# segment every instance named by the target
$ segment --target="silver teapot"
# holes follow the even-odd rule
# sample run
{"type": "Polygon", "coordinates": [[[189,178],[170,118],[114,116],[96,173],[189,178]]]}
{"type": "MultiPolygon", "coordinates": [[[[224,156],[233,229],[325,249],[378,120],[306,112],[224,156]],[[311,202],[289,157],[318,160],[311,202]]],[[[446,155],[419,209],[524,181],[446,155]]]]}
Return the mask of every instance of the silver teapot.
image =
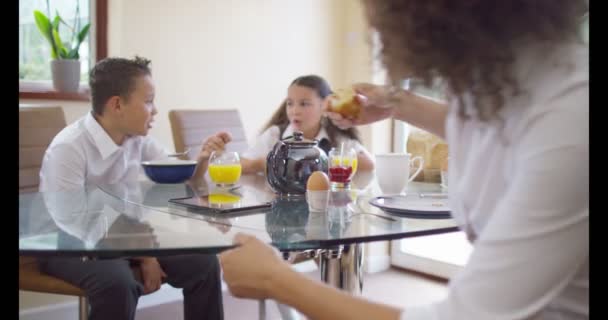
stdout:
{"type": "Polygon", "coordinates": [[[267,180],[271,188],[276,192],[283,195],[304,195],[306,192],[306,186],[309,176],[315,171],[319,171],[328,172],[328,158],[324,150],[318,147],[318,140],[313,140],[305,139],[302,132],[294,131],[293,135],[277,142],[267,156],[266,173],[267,180]]]}

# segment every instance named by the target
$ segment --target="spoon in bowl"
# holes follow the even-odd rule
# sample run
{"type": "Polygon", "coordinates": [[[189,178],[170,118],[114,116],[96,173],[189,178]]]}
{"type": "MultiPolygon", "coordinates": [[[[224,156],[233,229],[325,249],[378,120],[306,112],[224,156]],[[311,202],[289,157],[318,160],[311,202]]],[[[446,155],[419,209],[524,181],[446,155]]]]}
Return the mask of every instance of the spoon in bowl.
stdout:
{"type": "Polygon", "coordinates": [[[188,155],[191,149],[192,148],[189,148],[184,151],[179,153],[177,153],[170,154],[167,156],[172,157],[179,157],[183,155],[188,155]]]}

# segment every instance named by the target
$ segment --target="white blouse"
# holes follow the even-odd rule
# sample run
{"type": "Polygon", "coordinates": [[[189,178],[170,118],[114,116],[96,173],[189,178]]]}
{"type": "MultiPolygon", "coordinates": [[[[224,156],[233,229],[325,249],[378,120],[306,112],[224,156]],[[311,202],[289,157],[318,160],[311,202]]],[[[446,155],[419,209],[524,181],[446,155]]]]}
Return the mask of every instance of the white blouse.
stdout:
{"type": "Polygon", "coordinates": [[[539,43],[520,56],[515,68],[519,85],[529,93],[508,100],[499,112],[504,122],[487,123],[459,118],[456,103],[451,103],[446,123],[446,133],[449,146],[449,201],[455,219],[474,241],[474,250],[465,268],[450,281],[448,298],[433,304],[405,309],[400,319],[456,319],[587,319],[589,314],[589,131],[588,49],[585,45],[573,44],[551,49],[539,43]]]}
{"type": "MultiPolygon", "coordinates": [[[[275,125],[268,128],[257,137],[253,146],[242,154],[241,157],[249,159],[254,159],[265,158],[279,140],[280,130],[278,126],[275,125]]],[[[340,135],[337,138],[337,146],[344,142],[354,148],[357,153],[364,151],[366,150],[359,141],[340,135]]],[[[320,141],[322,138],[329,139],[325,128],[321,128],[315,139],[320,141]]],[[[293,127],[289,124],[280,139],[284,139],[293,134],[293,127]]]]}

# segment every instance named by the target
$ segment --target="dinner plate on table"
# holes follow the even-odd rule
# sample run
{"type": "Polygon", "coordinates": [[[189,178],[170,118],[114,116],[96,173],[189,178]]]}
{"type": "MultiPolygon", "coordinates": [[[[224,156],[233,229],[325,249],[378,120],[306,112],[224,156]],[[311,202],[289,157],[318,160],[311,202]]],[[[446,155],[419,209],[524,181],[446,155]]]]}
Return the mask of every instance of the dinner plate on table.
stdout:
{"type": "Polygon", "coordinates": [[[421,197],[417,194],[401,195],[390,195],[380,196],[373,198],[369,201],[370,205],[377,207],[390,214],[402,217],[424,219],[447,219],[451,217],[451,212],[448,206],[447,198],[427,197],[421,197]]]}

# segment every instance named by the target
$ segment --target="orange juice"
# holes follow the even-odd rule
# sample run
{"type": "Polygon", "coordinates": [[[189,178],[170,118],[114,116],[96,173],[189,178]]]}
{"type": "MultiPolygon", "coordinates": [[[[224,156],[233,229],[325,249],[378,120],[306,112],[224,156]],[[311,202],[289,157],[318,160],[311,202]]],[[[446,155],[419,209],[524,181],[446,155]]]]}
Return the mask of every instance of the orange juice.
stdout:
{"type": "Polygon", "coordinates": [[[208,168],[209,173],[211,180],[217,184],[235,184],[240,178],[242,169],[240,164],[210,164],[208,168]]]}
{"type": "Polygon", "coordinates": [[[210,204],[219,204],[217,205],[224,204],[231,204],[236,203],[240,201],[240,197],[236,195],[226,194],[221,193],[218,193],[214,194],[209,194],[208,199],[210,204]]]}

